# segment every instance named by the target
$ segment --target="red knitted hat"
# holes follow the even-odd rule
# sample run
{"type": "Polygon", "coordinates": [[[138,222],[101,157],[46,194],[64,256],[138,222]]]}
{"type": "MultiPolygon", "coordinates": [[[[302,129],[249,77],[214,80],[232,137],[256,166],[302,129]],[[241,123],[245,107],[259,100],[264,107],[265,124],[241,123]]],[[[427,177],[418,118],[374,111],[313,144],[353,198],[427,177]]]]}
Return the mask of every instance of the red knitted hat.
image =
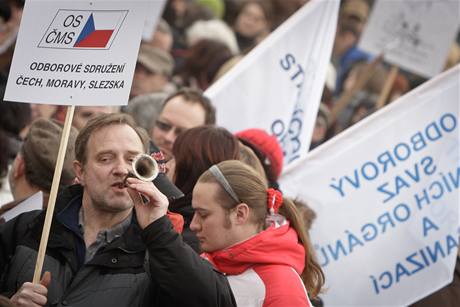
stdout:
{"type": "MultiPolygon", "coordinates": [[[[281,173],[283,165],[283,151],[275,136],[269,134],[265,131],[261,129],[253,128],[238,132],[236,136],[240,139],[250,143],[257,149],[267,158],[274,175],[278,178],[281,173]]],[[[261,162],[266,164],[265,161],[261,161],[261,162]]]]}

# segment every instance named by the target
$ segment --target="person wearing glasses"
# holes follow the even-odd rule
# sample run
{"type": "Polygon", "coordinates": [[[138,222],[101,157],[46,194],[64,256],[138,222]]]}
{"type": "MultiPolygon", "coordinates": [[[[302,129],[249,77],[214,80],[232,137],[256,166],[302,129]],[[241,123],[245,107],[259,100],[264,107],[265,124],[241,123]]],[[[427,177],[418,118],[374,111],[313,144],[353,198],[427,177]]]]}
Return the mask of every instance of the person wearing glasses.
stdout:
{"type": "Polygon", "coordinates": [[[215,109],[211,104],[210,100],[203,95],[201,91],[188,88],[184,88],[169,96],[165,101],[161,111],[151,131],[151,138],[164,154],[166,161],[168,161],[173,157],[172,152],[173,145],[178,135],[182,132],[191,128],[203,125],[215,125],[215,109]]]}

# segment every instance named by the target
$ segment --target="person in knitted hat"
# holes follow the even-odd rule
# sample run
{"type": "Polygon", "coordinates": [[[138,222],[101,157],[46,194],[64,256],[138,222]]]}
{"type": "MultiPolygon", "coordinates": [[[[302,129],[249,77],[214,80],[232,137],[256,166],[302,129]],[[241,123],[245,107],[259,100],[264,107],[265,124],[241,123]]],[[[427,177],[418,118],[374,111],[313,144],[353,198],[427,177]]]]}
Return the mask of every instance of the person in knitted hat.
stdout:
{"type": "Polygon", "coordinates": [[[139,51],[138,57],[133,79],[130,95],[130,99],[138,95],[156,92],[170,92],[173,85],[169,83],[174,67],[174,61],[171,55],[165,51],[145,44],[141,44],[139,51]]]}
{"type": "Polygon", "coordinates": [[[264,168],[270,187],[278,188],[277,180],[281,174],[283,165],[283,157],[284,159],[283,151],[276,137],[267,133],[267,132],[261,129],[253,128],[238,132],[236,135],[243,144],[251,148],[260,160],[264,168]]]}
{"type": "MultiPolygon", "coordinates": [[[[43,202],[43,206],[47,205],[53,179],[56,162],[61,139],[62,126],[54,121],[46,119],[38,119],[31,124],[30,129],[19,152],[16,157],[9,173],[9,181],[14,199],[13,203],[7,204],[10,206],[18,203],[39,191],[42,191],[44,196],[43,202]]],[[[60,185],[65,185],[72,184],[75,177],[72,164],[74,157],[74,146],[77,134],[77,130],[72,127],[69,137],[61,178],[60,185]]]]}

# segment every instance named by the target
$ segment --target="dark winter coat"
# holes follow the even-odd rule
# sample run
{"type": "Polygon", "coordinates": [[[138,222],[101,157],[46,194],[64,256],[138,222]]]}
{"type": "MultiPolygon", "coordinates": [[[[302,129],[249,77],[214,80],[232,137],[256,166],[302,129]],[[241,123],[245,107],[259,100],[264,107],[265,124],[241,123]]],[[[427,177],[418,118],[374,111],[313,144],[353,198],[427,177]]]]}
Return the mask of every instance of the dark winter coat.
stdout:
{"type": "MultiPolygon", "coordinates": [[[[226,278],[214,270],[209,263],[199,257],[190,247],[183,243],[181,237],[173,229],[167,217],[163,217],[154,222],[143,230],[139,227],[134,214],[131,224],[122,236],[113,240],[109,245],[100,249],[88,263],[84,264],[85,244],[78,226],[78,214],[81,204],[82,188],[77,185],[65,190],[58,199],[44,263],[43,271],[50,271],[52,277],[48,295],[48,306],[235,306],[235,302],[226,278]]],[[[41,211],[33,211],[21,215],[5,224],[0,225],[0,294],[10,297],[20,288],[23,283],[32,280],[45,213],[41,211]]]]}

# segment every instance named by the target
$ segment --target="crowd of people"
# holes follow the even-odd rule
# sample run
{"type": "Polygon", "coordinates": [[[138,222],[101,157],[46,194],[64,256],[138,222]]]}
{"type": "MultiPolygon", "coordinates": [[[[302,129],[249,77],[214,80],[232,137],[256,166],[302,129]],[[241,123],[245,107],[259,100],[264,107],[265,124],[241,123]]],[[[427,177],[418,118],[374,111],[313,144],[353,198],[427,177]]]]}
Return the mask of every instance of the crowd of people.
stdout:
{"type": "MultiPolygon", "coordinates": [[[[79,106],[75,108],[42,275],[40,283],[31,283],[32,279],[53,178],[66,110],[56,102],[37,104],[2,101],[0,106],[0,306],[322,306],[325,278],[310,242],[309,229],[316,215],[303,201],[284,197],[277,183],[283,168],[283,152],[275,136],[255,127],[234,134],[216,124],[216,109],[203,92],[226,73],[309,0],[169,0],[151,38],[141,42],[128,104],[120,108],[112,106],[79,106]],[[151,154],[151,141],[160,151],[160,170],[183,194],[183,198],[171,197],[165,187],[130,177],[132,162],[141,153],[151,154]],[[6,222],[1,217],[40,190],[43,194],[43,210],[26,212],[6,222]]],[[[382,105],[377,104],[390,67],[380,60],[369,77],[369,66],[376,58],[356,47],[372,9],[373,0],[342,0],[332,56],[311,142],[311,150],[426,80],[407,71],[400,71],[382,105]]],[[[0,0],[0,96],[3,98],[24,2],[20,0],[0,0]]],[[[442,295],[419,302],[415,306],[429,306],[441,302],[446,306],[453,306],[460,301],[460,275],[458,271],[455,280],[442,295]]],[[[455,41],[446,61],[446,69],[460,62],[460,47],[455,41]]]]}

